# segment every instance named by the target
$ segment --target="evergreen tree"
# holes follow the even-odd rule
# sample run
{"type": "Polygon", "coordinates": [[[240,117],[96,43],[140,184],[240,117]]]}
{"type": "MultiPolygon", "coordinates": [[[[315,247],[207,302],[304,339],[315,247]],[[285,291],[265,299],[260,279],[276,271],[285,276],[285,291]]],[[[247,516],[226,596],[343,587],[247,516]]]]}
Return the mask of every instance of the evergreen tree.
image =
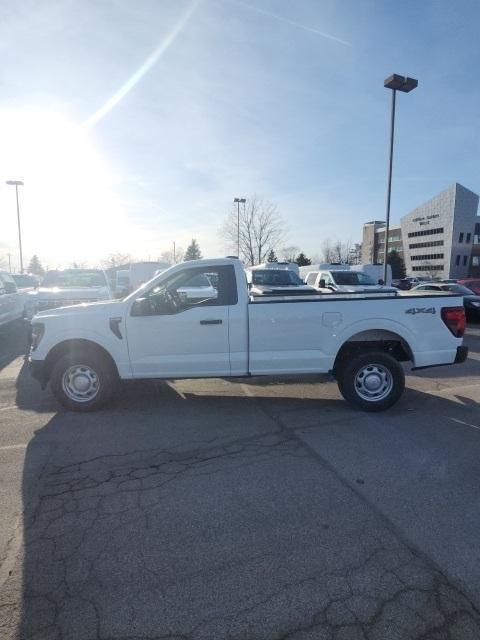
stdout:
{"type": "Polygon", "coordinates": [[[33,255],[31,259],[27,269],[28,273],[30,273],[41,276],[44,275],[45,272],[37,255],[33,255]]]}
{"type": "Polygon", "coordinates": [[[388,257],[387,263],[391,266],[393,279],[401,279],[406,277],[406,271],[404,261],[401,255],[394,249],[389,252],[388,257]]]}
{"type": "Polygon", "coordinates": [[[267,257],[267,262],[278,262],[278,259],[273,249],[271,249],[267,257]]]}
{"type": "Polygon", "coordinates": [[[311,261],[302,251],[297,257],[295,261],[298,265],[299,266],[306,266],[311,265],[311,261]]]}
{"type": "Polygon", "coordinates": [[[192,240],[185,253],[184,258],[185,261],[201,259],[202,255],[198,244],[196,239],[192,239],[192,240]]]}

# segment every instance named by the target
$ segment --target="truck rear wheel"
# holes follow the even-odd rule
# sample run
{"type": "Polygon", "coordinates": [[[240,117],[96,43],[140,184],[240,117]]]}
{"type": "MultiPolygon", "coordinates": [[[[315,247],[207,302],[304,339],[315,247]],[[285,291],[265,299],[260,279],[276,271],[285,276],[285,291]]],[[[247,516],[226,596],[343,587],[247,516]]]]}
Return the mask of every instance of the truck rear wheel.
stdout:
{"type": "Polygon", "coordinates": [[[376,352],[372,351],[355,356],[351,360],[345,361],[341,364],[337,373],[338,386],[341,393],[347,401],[365,411],[382,411],[394,405],[402,395],[405,385],[405,378],[403,369],[399,362],[390,355],[383,352],[376,352]]]}
{"type": "Polygon", "coordinates": [[[58,401],[66,408],[70,410],[83,412],[97,410],[109,401],[115,389],[116,377],[107,359],[92,351],[74,351],[59,358],[53,368],[50,381],[52,391],[58,401]]]}

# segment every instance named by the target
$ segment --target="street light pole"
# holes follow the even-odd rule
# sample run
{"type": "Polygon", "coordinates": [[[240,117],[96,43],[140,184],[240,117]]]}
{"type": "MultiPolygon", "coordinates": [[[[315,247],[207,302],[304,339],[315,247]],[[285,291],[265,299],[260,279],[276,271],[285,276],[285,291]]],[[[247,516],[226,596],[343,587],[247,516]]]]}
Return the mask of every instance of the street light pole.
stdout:
{"type": "Polygon", "coordinates": [[[20,214],[19,201],[18,190],[18,186],[22,186],[25,184],[19,180],[10,180],[6,181],[6,185],[15,186],[16,196],[17,217],[18,233],[19,245],[20,267],[20,273],[23,273],[23,261],[22,242],[21,231],[20,214]]]}
{"type": "Polygon", "coordinates": [[[245,206],[246,200],[245,198],[240,198],[236,197],[235,199],[234,197],[234,203],[237,203],[237,257],[240,258],[240,203],[243,203],[245,206]]]}
{"type": "Polygon", "coordinates": [[[402,76],[397,74],[393,74],[384,81],[384,87],[392,90],[391,112],[390,135],[389,164],[387,190],[386,215],[385,240],[384,245],[384,259],[383,280],[385,285],[387,282],[388,252],[388,241],[390,222],[391,190],[393,161],[394,135],[395,122],[396,94],[397,90],[406,93],[410,92],[418,86],[418,81],[412,78],[402,76]]]}
{"type": "Polygon", "coordinates": [[[392,89],[391,113],[390,134],[389,166],[388,175],[387,192],[386,215],[385,242],[384,243],[384,258],[383,281],[385,286],[387,283],[387,272],[388,240],[390,221],[391,195],[392,172],[393,162],[394,135],[395,119],[396,97],[396,89],[392,89]]]}

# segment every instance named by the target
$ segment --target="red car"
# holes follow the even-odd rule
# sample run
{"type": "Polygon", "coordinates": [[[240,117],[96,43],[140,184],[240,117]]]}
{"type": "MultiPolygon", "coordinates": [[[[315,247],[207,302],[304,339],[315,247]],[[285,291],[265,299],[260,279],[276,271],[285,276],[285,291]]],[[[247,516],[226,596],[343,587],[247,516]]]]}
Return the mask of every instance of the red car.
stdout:
{"type": "Polygon", "coordinates": [[[480,278],[468,278],[470,279],[466,279],[458,280],[458,284],[461,284],[466,287],[473,291],[475,294],[480,295],[480,278]]]}

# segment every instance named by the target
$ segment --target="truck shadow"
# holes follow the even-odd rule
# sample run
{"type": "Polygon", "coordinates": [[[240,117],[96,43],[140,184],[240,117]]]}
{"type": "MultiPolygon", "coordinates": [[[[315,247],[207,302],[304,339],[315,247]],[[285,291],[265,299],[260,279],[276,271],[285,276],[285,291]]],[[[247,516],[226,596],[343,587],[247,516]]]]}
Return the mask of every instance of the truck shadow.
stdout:
{"type": "MultiPolygon", "coordinates": [[[[314,593],[300,591],[275,610],[277,628],[290,632],[293,617],[299,629],[310,620],[313,610],[322,608],[316,599],[324,590],[325,558],[336,558],[347,552],[340,544],[367,544],[371,525],[373,539],[388,538],[390,546],[403,548],[392,531],[376,530],[366,509],[357,514],[358,522],[347,534],[332,521],[328,528],[320,524],[322,517],[330,520],[350,494],[326,489],[329,511],[321,515],[314,494],[320,487],[301,471],[313,463],[300,443],[276,417],[289,413],[289,424],[296,429],[295,412],[312,414],[310,429],[332,428],[327,409],[350,421],[367,415],[354,411],[340,399],[232,396],[222,387],[211,395],[180,394],[165,383],[127,385],[110,409],[93,414],[58,413],[37,432],[26,449],[22,488],[24,517],[23,562],[6,582],[11,601],[15,583],[21,591],[19,638],[26,639],[117,637],[208,637],[190,633],[219,607],[219,626],[209,637],[226,638],[229,621],[241,611],[258,581],[263,595],[277,592],[285,584],[300,584],[317,571],[314,593]],[[265,500],[270,500],[290,531],[287,539],[267,515],[265,500]],[[313,505],[299,515],[292,497],[296,492],[313,505]],[[301,543],[304,529],[315,539],[301,543]],[[285,482],[285,492],[274,487],[285,482]],[[296,486],[293,472],[301,474],[296,486]],[[286,562],[291,573],[283,575],[286,562]]],[[[433,603],[443,601],[452,625],[464,617],[476,635],[462,637],[480,637],[480,618],[466,595],[412,548],[401,552],[412,556],[430,595],[416,602],[419,619],[431,620],[432,634],[442,611],[432,614],[433,603]]],[[[359,593],[375,602],[368,628],[403,628],[410,638],[421,634],[401,608],[383,608],[382,601],[395,602],[394,594],[375,587],[378,567],[366,565],[356,578],[359,593]]],[[[391,417],[407,414],[406,409],[418,408],[416,429],[431,428],[431,407],[440,415],[458,413],[458,403],[411,390],[392,411],[376,415],[384,430],[392,429],[391,417]]],[[[252,607],[248,637],[262,637],[263,616],[268,619],[272,603],[262,597],[257,617],[252,607]]],[[[414,578],[405,573],[399,593],[415,592],[414,578]]],[[[26,405],[28,394],[19,382],[20,402],[26,405]]],[[[338,624],[349,622],[348,606],[338,624]]],[[[469,400],[469,407],[478,412],[479,404],[469,400]]]]}
{"type": "Polygon", "coordinates": [[[6,367],[12,362],[20,356],[24,356],[28,351],[29,346],[28,344],[29,326],[26,322],[20,321],[4,327],[0,328],[0,371],[6,367]]]}

